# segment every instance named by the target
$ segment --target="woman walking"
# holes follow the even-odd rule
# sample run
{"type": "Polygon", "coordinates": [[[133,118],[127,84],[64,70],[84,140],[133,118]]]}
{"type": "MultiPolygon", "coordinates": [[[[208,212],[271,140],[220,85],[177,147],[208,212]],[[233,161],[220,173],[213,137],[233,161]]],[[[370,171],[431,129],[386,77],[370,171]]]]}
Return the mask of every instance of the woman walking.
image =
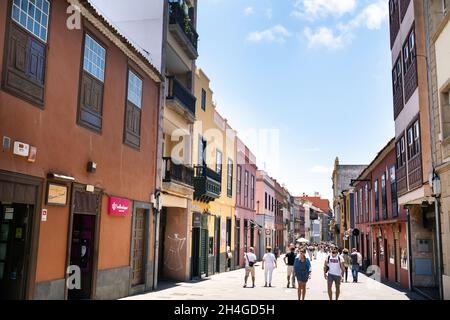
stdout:
{"type": "Polygon", "coordinates": [[[342,253],[341,258],[342,258],[344,262],[345,274],[345,282],[348,282],[348,269],[351,264],[351,257],[350,257],[348,249],[345,248],[342,253]]]}
{"type": "Polygon", "coordinates": [[[311,272],[311,264],[309,259],[305,256],[306,250],[301,248],[299,256],[296,257],[294,265],[294,272],[295,272],[298,284],[298,300],[305,300],[306,290],[306,286],[307,282],[310,278],[311,272]]]}

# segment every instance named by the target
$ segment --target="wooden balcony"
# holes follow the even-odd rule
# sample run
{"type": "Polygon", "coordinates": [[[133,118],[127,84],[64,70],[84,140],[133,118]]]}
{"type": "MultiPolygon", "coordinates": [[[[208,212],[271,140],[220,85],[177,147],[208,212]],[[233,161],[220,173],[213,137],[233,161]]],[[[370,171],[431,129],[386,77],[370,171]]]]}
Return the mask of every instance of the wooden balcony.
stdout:
{"type": "MultiPolygon", "coordinates": [[[[390,40],[391,48],[392,50],[395,41],[399,33],[400,29],[400,19],[399,6],[397,5],[392,15],[389,20],[390,20],[390,40]]],[[[392,1],[394,0],[390,0],[392,1]]]]}
{"type": "Polygon", "coordinates": [[[194,188],[195,190],[194,195],[194,199],[198,201],[208,203],[220,197],[221,191],[221,176],[217,173],[211,169],[206,166],[196,166],[194,169],[195,174],[194,177],[194,188]]]}
{"type": "Polygon", "coordinates": [[[394,108],[394,120],[395,120],[403,109],[404,108],[403,93],[403,87],[401,82],[399,83],[398,83],[393,96],[394,108]]]}
{"type": "Polygon", "coordinates": [[[423,182],[422,161],[421,153],[418,153],[418,154],[408,161],[408,168],[409,174],[408,172],[409,180],[409,189],[412,190],[422,186],[423,182]]]}
{"type": "Polygon", "coordinates": [[[180,183],[187,186],[192,187],[194,186],[193,179],[194,173],[194,169],[191,167],[185,166],[181,164],[175,164],[170,157],[164,157],[163,160],[165,171],[163,182],[175,182],[180,183]]]}
{"type": "Polygon", "coordinates": [[[407,178],[406,171],[406,165],[404,165],[404,166],[396,170],[397,186],[397,191],[399,196],[401,196],[408,192],[407,178]]]}
{"type": "Polygon", "coordinates": [[[415,58],[413,62],[407,71],[404,78],[405,78],[404,89],[405,98],[405,102],[406,104],[414,93],[418,85],[417,72],[417,65],[416,60],[415,58]]]}
{"type": "Polygon", "coordinates": [[[401,22],[403,22],[405,15],[406,17],[407,10],[411,1],[412,0],[400,0],[400,6],[401,22]]]}

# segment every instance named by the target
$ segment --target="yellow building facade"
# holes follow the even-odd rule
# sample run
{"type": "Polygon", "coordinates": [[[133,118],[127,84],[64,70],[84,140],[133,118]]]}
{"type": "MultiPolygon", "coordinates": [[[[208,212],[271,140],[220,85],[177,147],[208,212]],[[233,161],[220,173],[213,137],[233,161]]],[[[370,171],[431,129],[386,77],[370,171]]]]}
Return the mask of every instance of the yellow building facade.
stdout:
{"type": "Polygon", "coordinates": [[[227,122],[217,111],[212,99],[213,93],[210,87],[210,81],[202,70],[197,69],[195,76],[195,95],[197,99],[196,112],[196,121],[194,125],[192,156],[193,154],[195,194],[192,209],[194,218],[193,230],[200,229],[199,239],[193,238],[193,256],[194,271],[199,277],[225,271],[234,264],[235,231],[236,147],[236,133],[227,122]],[[198,259],[199,266],[195,265],[198,259]]]}

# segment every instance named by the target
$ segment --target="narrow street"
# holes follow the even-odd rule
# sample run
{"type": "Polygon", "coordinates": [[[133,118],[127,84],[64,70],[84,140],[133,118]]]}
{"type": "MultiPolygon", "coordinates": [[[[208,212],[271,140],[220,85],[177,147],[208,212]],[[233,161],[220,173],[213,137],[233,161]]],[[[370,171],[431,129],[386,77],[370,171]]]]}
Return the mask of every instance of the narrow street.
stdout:
{"type": "MultiPolygon", "coordinates": [[[[278,260],[278,267],[273,274],[272,288],[264,288],[264,274],[259,261],[256,273],[256,287],[251,289],[251,281],[249,277],[248,288],[243,288],[244,269],[214,275],[205,280],[194,282],[170,283],[161,283],[158,291],[126,298],[123,300],[297,300],[297,289],[286,288],[286,268],[281,256],[278,260]]],[[[360,273],[358,284],[351,283],[352,279],[349,269],[349,283],[343,283],[341,287],[341,295],[340,300],[418,300],[422,299],[420,295],[400,290],[378,282],[360,273]]],[[[312,277],[307,286],[307,300],[328,300],[326,282],[323,276],[322,268],[325,256],[321,256],[312,261],[312,277]]]]}

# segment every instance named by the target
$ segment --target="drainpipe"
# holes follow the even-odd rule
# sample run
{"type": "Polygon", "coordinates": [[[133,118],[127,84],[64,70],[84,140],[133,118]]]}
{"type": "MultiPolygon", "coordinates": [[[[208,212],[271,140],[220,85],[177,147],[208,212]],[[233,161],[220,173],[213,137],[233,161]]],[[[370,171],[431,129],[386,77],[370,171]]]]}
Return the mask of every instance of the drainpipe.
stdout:
{"type": "Polygon", "coordinates": [[[159,241],[160,219],[160,213],[161,205],[160,192],[158,189],[155,194],[156,204],[156,208],[154,208],[154,212],[155,228],[154,232],[155,236],[154,247],[154,253],[153,274],[153,290],[156,290],[158,288],[159,256],[159,241]]]}
{"type": "Polygon", "coordinates": [[[441,235],[441,230],[440,211],[440,207],[439,205],[440,201],[439,197],[436,196],[435,201],[436,230],[437,256],[437,271],[439,290],[439,296],[440,300],[443,300],[444,296],[443,291],[443,283],[442,268],[443,270],[442,261],[442,256],[441,235]]]}

